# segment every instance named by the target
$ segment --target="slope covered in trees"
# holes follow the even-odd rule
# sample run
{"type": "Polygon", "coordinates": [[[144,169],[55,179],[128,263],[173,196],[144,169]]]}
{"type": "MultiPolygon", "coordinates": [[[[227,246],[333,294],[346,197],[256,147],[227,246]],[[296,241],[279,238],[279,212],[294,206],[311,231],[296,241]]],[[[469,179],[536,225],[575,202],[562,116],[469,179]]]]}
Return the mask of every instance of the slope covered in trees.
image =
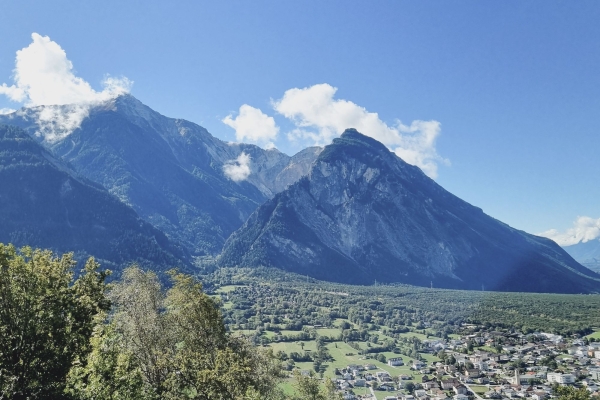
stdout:
{"type": "Polygon", "coordinates": [[[115,269],[127,263],[136,262],[141,265],[162,268],[167,265],[184,267],[187,263],[185,253],[174,246],[165,235],[144,221],[129,207],[100,187],[78,176],[64,163],[57,159],[20,129],[14,127],[0,126],[0,213],[0,242],[11,242],[18,246],[26,245],[53,249],[59,251],[74,251],[79,260],[93,254],[99,260],[115,269]]]}

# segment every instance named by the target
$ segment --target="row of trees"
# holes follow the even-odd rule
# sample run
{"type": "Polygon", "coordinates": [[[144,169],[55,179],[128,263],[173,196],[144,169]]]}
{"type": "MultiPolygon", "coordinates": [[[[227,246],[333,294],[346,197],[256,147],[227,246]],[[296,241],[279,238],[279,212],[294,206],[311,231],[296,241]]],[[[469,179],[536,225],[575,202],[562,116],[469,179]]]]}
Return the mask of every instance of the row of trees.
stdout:
{"type": "Polygon", "coordinates": [[[51,252],[26,248],[20,250],[0,244],[0,398],[7,399],[250,399],[267,399],[276,397],[276,383],[280,375],[280,364],[268,354],[259,351],[244,340],[228,334],[217,306],[194,278],[175,272],[169,273],[170,288],[165,289],[155,274],[132,267],[124,271],[121,280],[110,285],[105,282],[109,272],[99,270],[99,265],[92,259],[88,260],[82,272],[76,278],[73,270],[76,264],[71,254],[58,257],[51,252]]]}

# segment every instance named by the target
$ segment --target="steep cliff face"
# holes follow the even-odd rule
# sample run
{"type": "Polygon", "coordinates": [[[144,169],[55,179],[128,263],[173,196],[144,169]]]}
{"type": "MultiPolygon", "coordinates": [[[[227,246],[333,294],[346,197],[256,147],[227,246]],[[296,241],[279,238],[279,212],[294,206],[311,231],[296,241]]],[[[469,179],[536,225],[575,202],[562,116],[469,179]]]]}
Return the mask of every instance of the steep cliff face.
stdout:
{"type": "Polygon", "coordinates": [[[133,262],[158,270],[177,266],[186,269],[189,265],[186,254],[171,243],[164,234],[139,218],[136,213],[102,188],[80,177],[65,164],[51,155],[23,131],[14,127],[0,126],[0,235],[0,242],[54,249],[61,252],[74,251],[80,258],[92,255],[101,260],[104,266],[115,270],[133,262]]]}
{"type": "Polygon", "coordinates": [[[423,174],[421,170],[402,161],[380,143],[353,130],[347,130],[342,136],[324,149],[313,164],[307,176],[274,197],[253,213],[245,224],[227,240],[220,261],[221,265],[272,266],[327,280],[371,285],[376,280],[384,282],[399,282],[440,287],[498,290],[566,292],[590,292],[600,288],[599,276],[578,264],[554,242],[516,230],[486,215],[480,210],[452,195],[423,174]]]}
{"type": "MultiPolygon", "coordinates": [[[[218,254],[228,236],[239,227],[260,204],[299,178],[298,174],[289,173],[279,176],[294,159],[274,149],[266,150],[250,144],[226,143],[214,137],[205,129],[188,121],[166,117],[149,108],[129,94],[92,107],[74,106],[46,106],[22,109],[9,115],[0,115],[0,122],[22,127],[36,140],[59,158],[70,164],[77,173],[102,186],[132,208],[143,218],[194,254],[218,254]],[[248,172],[240,179],[234,179],[226,173],[224,166],[235,162],[242,153],[246,156],[248,172]]],[[[310,164],[317,157],[304,157],[302,162],[310,164]]],[[[297,170],[309,171],[306,164],[297,170]]]]}

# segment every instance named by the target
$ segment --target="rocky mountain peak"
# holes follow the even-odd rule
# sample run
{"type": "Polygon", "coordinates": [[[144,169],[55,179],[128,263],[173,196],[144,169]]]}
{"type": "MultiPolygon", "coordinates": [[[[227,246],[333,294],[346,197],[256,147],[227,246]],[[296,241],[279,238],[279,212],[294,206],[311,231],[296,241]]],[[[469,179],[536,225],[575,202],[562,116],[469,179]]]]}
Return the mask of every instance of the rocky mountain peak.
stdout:
{"type": "Polygon", "coordinates": [[[227,240],[220,261],[222,265],[269,266],[285,269],[320,279],[370,285],[374,280],[467,289],[515,290],[568,292],[593,291],[600,287],[600,279],[595,273],[582,267],[551,241],[516,230],[486,215],[480,210],[446,191],[417,168],[404,162],[382,144],[354,130],[349,130],[322,151],[305,178],[292,185],[256,210],[244,225],[227,240]]]}

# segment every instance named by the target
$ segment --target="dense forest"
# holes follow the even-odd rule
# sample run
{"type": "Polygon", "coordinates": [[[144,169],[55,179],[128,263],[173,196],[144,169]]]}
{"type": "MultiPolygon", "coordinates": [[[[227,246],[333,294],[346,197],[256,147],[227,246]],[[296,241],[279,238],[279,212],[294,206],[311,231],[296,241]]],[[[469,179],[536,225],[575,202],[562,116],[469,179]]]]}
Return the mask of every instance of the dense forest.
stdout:
{"type": "Polygon", "coordinates": [[[332,326],[336,319],[346,319],[355,324],[367,328],[376,325],[386,329],[391,333],[401,333],[410,330],[425,330],[436,337],[445,337],[449,334],[459,332],[462,324],[480,324],[489,328],[512,329],[525,333],[537,331],[567,335],[582,335],[590,333],[594,327],[600,327],[600,295],[579,295],[512,293],[450,290],[399,285],[358,286],[327,283],[273,269],[261,268],[257,269],[223,268],[202,276],[207,292],[217,293],[219,287],[230,285],[236,286],[223,297],[225,323],[232,328],[254,329],[260,326],[267,329],[300,330],[306,325],[332,326]]]}

